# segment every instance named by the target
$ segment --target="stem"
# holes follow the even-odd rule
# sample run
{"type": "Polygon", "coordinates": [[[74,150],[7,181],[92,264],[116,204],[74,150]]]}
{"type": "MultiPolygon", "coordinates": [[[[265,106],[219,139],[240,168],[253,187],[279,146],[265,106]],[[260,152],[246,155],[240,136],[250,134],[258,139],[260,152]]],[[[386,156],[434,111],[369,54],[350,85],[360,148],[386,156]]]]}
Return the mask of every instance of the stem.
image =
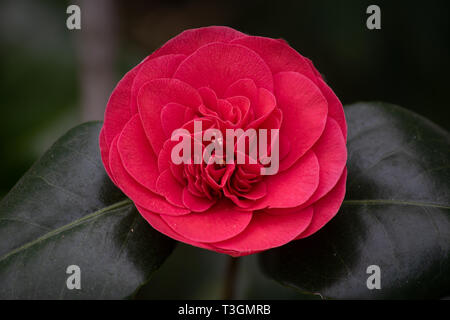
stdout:
{"type": "Polygon", "coordinates": [[[229,257],[228,260],[227,266],[225,272],[225,282],[224,286],[223,299],[226,300],[231,300],[235,299],[236,291],[236,285],[239,262],[238,258],[229,257]]]}

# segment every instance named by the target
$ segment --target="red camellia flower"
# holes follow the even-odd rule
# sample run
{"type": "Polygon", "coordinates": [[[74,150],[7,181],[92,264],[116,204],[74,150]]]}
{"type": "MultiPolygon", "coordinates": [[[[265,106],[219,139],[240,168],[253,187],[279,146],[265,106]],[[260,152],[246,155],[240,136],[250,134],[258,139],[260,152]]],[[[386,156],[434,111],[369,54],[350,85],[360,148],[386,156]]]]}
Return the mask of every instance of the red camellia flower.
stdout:
{"type": "Polygon", "coordinates": [[[185,31],[169,41],[126,74],[114,90],[107,105],[104,124],[100,136],[100,145],[103,162],[107,172],[113,181],[134,203],[141,214],[154,228],[172,238],[199,247],[236,256],[246,255],[283,245],[291,241],[309,236],[324,226],[337,212],[344,198],[346,178],[346,125],[342,105],[310,61],[298,53],[282,40],[247,35],[227,27],[208,27],[185,31]],[[219,145],[230,145],[232,158],[241,157],[246,161],[227,161],[214,150],[206,161],[197,161],[183,149],[179,155],[194,161],[174,162],[174,149],[180,142],[173,134],[181,129],[185,132],[177,138],[189,136],[203,155],[209,144],[203,137],[210,128],[224,134],[213,141],[219,145]],[[255,135],[256,140],[268,140],[268,147],[259,145],[259,151],[266,152],[266,159],[250,151],[250,137],[244,133],[253,131],[268,135],[255,135]],[[239,132],[243,134],[229,139],[228,131],[239,132]],[[276,169],[267,175],[264,170],[271,166],[276,169]],[[198,123],[202,126],[200,132],[195,131],[198,123]]]}

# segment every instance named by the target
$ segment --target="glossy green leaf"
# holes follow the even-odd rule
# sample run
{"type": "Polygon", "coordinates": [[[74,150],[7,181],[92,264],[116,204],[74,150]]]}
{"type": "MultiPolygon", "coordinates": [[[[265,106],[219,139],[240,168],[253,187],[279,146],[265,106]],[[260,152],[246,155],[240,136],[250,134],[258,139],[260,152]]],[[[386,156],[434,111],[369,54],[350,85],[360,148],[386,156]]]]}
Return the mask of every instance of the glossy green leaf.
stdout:
{"type": "Polygon", "coordinates": [[[319,232],[306,239],[295,241],[283,247],[271,250],[261,255],[260,263],[265,273],[276,280],[304,291],[319,294],[325,298],[389,299],[420,298],[441,298],[450,292],[450,137],[449,133],[418,115],[396,106],[378,103],[360,103],[345,108],[349,131],[348,142],[348,175],[346,199],[337,216],[319,232]],[[374,271],[367,272],[367,268],[372,265],[380,266],[381,289],[368,289],[367,282],[374,284],[374,271]]]}
{"type": "Polygon", "coordinates": [[[98,145],[98,136],[101,123],[87,123],[74,128],[55,143],[50,149],[23,177],[0,203],[0,299],[116,299],[129,297],[146,281],[172,251],[174,242],[152,229],[138,213],[133,204],[109,180],[101,163],[98,145]],[[81,289],[69,289],[66,282],[73,272],[66,274],[67,268],[73,264],[81,269],[81,289]]]}

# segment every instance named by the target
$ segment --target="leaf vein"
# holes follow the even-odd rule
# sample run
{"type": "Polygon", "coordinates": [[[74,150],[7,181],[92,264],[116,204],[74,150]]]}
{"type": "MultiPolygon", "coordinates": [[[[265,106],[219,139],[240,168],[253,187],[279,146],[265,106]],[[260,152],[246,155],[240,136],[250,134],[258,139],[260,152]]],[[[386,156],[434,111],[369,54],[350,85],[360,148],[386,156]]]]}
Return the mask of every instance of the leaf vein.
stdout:
{"type": "Polygon", "coordinates": [[[76,220],[68,224],[62,226],[54,230],[49,232],[38,238],[19,247],[0,257],[0,262],[15,254],[20,252],[41,242],[56,235],[60,234],[60,233],[71,229],[86,222],[88,222],[99,217],[103,215],[114,211],[114,210],[131,204],[131,200],[128,199],[121,201],[104,208],[103,208],[76,220]]]}

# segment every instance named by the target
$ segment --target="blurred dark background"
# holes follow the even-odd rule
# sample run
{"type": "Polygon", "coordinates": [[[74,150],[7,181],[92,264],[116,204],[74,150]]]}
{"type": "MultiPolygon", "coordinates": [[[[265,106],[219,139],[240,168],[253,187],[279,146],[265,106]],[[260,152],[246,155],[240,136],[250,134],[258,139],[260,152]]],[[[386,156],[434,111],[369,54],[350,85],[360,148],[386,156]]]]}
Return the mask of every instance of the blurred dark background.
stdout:
{"type": "MultiPolygon", "coordinates": [[[[108,97],[114,86],[124,73],[169,39],[185,29],[210,25],[228,25],[246,33],[284,39],[305,56],[310,57],[344,104],[365,100],[384,101],[400,105],[416,112],[449,129],[449,35],[448,1],[338,1],[334,0],[286,1],[181,1],[80,0],[76,1],[46,0],[1,0],[0,5],[0,198],[4,196],[26,170],[59,136],[76,124],[88,120],[101,119],[108,97]],[[81,8],[81,30],[67,30],[66,25],[66,9],[69,4],[78,4],[81,8]],[[366,9],[372,3],[381,7],[381,30],[367,30],[366,25],[366,9]]],[[[137,297],[182,298],[219,297],[221,285],[220,281],[224,260],[224,256],[181,245],[153,281],[151,287],[144,287],[137,297]]],[[[249,289],[241,289],[241,297],[296,297],[292,291],[283,291],[254,271],[254,257],[243,259],[244,281],[257,283],[249,289]]]]}

